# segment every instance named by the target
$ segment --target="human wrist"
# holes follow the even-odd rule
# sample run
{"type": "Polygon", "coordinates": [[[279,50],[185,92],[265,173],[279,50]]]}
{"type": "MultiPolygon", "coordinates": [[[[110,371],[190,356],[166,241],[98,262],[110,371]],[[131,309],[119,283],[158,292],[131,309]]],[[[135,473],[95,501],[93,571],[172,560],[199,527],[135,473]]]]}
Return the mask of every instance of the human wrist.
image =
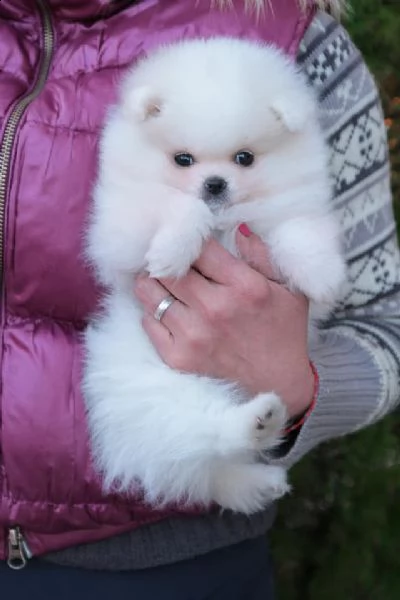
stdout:
{"type": "Polygon", "coordinates": [[[319,379],[317,370],[314,364],[309,360],[309,368],[311,375],[310,384],[311,382],[311,390],[307,396],[307,401],[303,406],[301,410],[292,410],[288,421],[284,430],[285,435],[297,430],[299,430],[314,410],[319,392],[319,379]]]}

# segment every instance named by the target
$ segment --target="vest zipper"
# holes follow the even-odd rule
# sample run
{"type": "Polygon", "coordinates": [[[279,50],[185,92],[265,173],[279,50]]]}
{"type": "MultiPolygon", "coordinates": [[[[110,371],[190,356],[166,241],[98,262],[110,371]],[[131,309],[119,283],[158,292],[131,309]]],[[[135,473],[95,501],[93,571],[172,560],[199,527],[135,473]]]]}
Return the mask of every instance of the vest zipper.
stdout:
{"type": "MultiPolygon", "coordinates": [[[[40,16],[42,28],[42,56],[36,81],[33,88],[16,102],[10,113],[5,125],[3,137],[0,146],[0,285],[3,290],[4,258],[5,227],[6,221],[6,199],[11,167],[14,144],[19,124],[27,107],[33,102],[43,89],[48,75],[53,55],[55,40],[50,10],[43,0],[35,0],[40,16]]],[[[14,526],[8,530],[8,550],[7,563],[9,567],[15,570],[23,569],[32,555],[19,526],[14,526]]]]}
{"type": "Polygon", "coordinates": [[[12,154],[18,126],[26,109],[29,105],[39,94],[43,88],[47,78],[52,58],[54,47],[54,35],[51,18],[50,10],[43,0],[35,0],[39,11],[42,27],[42,38],[43,46],[42,57],[36,82],[32,90],[18,100],[15,104],[9,116],[4,129],[3,139],[0,146],[0,281],[3,282],[4,264],[4,251],[7,189],[9,184],[10,168],[12,161],[12,154]]]}
{"type": "Polygon", "coordinates": [[[8,530],[8,550],[7,565],[14,570],[22,570],[26,565],[28,559],[32,558],[32,554],[24,538],[20,528],[16,526],[8,530]]]}

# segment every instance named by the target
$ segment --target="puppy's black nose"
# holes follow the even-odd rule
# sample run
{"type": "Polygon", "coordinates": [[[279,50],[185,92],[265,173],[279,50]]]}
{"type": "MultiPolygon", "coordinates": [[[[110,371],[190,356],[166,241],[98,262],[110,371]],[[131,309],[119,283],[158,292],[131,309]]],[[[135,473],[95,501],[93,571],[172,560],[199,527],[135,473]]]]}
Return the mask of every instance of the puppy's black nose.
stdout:
{"type": "Polygon", "coordinates": [[[222,178],[217,176],[213,176],[205,180],[204,185],[206,192],[213,196],[217,196],[221,194],[226,190],[227,186],[227,181],[222,178]]]}

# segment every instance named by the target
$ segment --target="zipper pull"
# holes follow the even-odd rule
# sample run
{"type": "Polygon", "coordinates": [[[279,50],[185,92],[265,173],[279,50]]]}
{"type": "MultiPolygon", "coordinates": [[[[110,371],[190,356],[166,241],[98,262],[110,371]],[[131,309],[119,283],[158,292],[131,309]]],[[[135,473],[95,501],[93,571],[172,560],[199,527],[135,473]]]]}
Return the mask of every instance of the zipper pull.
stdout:
{"type": "Polygon", "coordinates": [[[26,544],[20,529],[17,525],[16,527],[10,528],[8,534],[8,555],[7,564],[11,569],[16,570],[20,570],[25,567],[30,554],[27,550],[26,544]]]}

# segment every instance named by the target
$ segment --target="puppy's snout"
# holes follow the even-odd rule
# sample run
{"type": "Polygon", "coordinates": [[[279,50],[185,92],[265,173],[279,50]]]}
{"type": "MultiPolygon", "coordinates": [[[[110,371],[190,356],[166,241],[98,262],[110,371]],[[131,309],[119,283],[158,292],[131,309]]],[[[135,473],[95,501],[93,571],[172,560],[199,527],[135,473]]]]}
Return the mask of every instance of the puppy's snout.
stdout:
{"type": "Polygon", "coordinates": [[[222,178],[217,176],[213,176],[206,179],[204,183],[204,187],[207,194],[213,196],[218,196],[222,194],[226,189],[228,184],[227,184],[226,180],[222,178]]]}

